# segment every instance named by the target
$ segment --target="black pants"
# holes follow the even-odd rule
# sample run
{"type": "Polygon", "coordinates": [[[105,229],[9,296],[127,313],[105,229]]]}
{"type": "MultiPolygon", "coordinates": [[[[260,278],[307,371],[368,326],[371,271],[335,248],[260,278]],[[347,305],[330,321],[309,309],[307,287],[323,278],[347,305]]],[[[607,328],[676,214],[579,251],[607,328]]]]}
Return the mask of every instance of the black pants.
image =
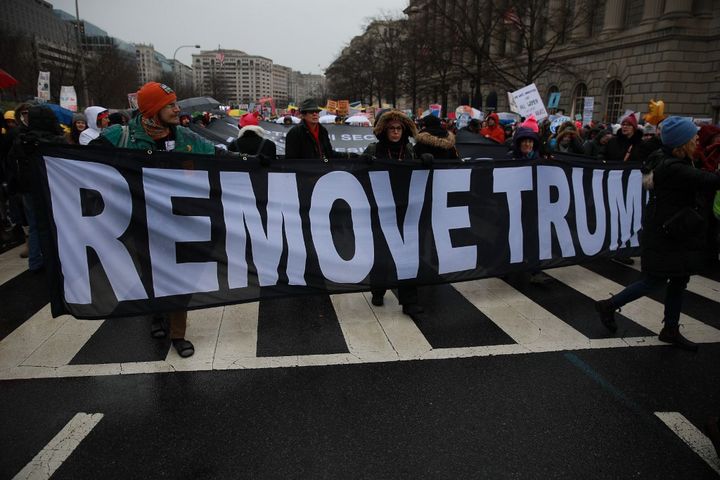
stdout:
{"type": "MultiPolygon", "coordinates": [[[[398,300],[401,305],[410,305],[418,303],[418,288],[415,286],[407,286],[403,287],[398,287],[398,300]]],[[[383,296],[388,289],[378,288],[380,289],[372,288],[371,292],[373,296],[383,296]]]]}

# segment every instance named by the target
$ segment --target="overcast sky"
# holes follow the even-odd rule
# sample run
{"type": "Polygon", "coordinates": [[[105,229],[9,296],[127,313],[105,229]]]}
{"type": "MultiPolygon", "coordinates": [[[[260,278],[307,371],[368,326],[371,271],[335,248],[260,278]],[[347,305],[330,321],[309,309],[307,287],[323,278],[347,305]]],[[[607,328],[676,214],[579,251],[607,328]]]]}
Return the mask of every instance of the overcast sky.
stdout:
{"type": "MultiPolygon", "coordinates": [[[[392,14],[399,15],[408,4],[408,0],[257,0],[253,2],[242,0],[78,0],[81,18],[105,30],[110,35],[131,43],[152,43],[155,49],[170,59],[178,46],[186,44],[200,44],[203,50],[222,48],[242,50],[250,54],[265,56],[280,64],[305,73],[321,73],[332,61],[347,42],[360,33],[370,17],[392,14]]],[[[75,0],[48,0],[54,7],[75,15],[75,0]]],[[[182,48],[176,58],[189,66],[194,49],[182,48]]]]}

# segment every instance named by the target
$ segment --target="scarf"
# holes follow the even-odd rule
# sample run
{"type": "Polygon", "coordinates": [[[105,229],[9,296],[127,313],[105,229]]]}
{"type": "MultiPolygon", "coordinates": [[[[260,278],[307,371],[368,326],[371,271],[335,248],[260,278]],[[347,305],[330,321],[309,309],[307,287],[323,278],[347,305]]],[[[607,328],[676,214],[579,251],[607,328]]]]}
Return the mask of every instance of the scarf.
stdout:
{"type": "Polygon", "coordinates": [[[160,140],[169,136],[170,135],[170,131],[169,127],[160,124],[158,120],[157,121],[155,117],[151,118],[142,117],[141,122],[143,128],[148,135],[154,140],[160,140]]]}
{"type": "Polygon", "coordinates": [[[381,140],[376,147],[376,157],[382,159],[386,158],[388,159],[403,160],[405,149],[406,139],[403,137],[399,142],[391,142],[386,139],[381,140]]]}

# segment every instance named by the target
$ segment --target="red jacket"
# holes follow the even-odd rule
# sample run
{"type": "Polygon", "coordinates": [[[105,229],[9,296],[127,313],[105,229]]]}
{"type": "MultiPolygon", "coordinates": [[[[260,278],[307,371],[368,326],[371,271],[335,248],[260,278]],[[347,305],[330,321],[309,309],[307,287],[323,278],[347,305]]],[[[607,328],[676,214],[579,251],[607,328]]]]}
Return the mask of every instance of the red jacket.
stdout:
{"type": "Polygon", "coordinates": [[[485,137],[490,138],[495,141],[501,144],[505,142],[505,136],[504,129],[500,125],[499,118],[496,113],[491,113],[488,117],[488,119],[494,119],[496,125],[486,127],[480,130],[480,134],[485,137]]]}

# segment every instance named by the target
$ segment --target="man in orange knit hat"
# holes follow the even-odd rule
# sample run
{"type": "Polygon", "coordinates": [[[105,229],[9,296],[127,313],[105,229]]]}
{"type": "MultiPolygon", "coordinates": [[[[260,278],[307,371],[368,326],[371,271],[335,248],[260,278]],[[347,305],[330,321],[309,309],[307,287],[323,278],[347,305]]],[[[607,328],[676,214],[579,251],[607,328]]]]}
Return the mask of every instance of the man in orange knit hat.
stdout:
{"type": "MultiPolygon", "coordinates": [[[[91,143],[124,148],[206,154],[215,154],[214,145],[185,127],[180,126],[179,109],[176,95],[172,89],[166,85],[155,82],[150,82],[141,87],[137,94],[139,114],[134,116],[126,126],[114,125],[104,130],[101,136],[91,143]]],[[[187,311],[177,311],[167,314],[167,320],[156,317],[153,323],[151,333],[154,338],[164,338],[169,334],[175,349],[181,357],[188,357],[194,354],[194,345],[184,338],[187,324],[187,311]]]]}

